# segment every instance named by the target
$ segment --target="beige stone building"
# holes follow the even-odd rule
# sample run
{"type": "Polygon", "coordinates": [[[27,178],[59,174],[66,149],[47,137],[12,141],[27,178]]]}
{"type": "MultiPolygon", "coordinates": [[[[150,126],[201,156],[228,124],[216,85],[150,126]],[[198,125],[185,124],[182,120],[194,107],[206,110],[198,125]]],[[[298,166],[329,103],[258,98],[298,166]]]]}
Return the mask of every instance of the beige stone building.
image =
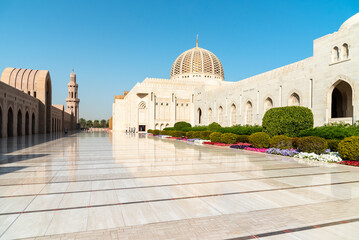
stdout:
{"type": "Polygon", "coordinates": [[[14,68],[7,68],[2,72],[0,84],[0,137],[20,136],[41,133],[47,133],[62,132],[66,128],[73,131],[77,126],[79,100],[77,94],[76,74],[72,72],[70,78],[70,82],[68,86],[69,90],[69,98],[66,100],[68,104],[67,109],[62,105],[52,105],[52,89],[50,73],[46,70],[41,70],[14,68]],[[70,92],[76,94],[70,96],[70,92]],[[78,108],[71,108],[73,106],[78,108]]]}
{"type": "Polygon", "coordinates": [[[171,126],[178,121],[186,121],[194,125],[206,125],[216,121],[223,126],[230,126],[238,124],[261,124],[264,113],[272,107],[291,106],[296,105],[310,108],[313,112],[315,125],[317,126],[332,122],[342,122],[353,123],[359,119],[359,102],[358,98],[359,82],[359,12],[343,23],[338,31],[314,40],[313,45],[313,56],[308,58],[249,78],[234,82],[224,81],[224,74],[222,64],[214,54],[197,46],[183,53],[176,59],[172,67],[169,79],[159,79],[147,78],[142,82],[135,85],[132,90],[116,97],[113,106],[113,131],[124,131],[129,128],[145,131],[149,129],[162,129],[167,126],[171,126]]]}

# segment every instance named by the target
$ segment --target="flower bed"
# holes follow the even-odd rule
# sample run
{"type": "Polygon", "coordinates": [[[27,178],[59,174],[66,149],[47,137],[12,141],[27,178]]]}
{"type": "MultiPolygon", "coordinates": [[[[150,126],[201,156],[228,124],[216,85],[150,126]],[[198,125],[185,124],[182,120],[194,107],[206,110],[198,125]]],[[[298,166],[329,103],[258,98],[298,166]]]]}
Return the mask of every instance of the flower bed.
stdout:
{"type": "Polygon", "coordinates": [[[330,153],[326,153],[318,155],[319,154],[311,153],[302,152],[293,156],[296,158],[307,159],[319,161],[328,162],[334,162],[338,163],[342,161],[338,153],[334,152],[330,153]]]}
{"type": "Polygon", "coordinates": [[[207,141],[209,142],[204,142],[202,143],[208,145],[223,146],[229,146],[232,144],[226,144],[217,142],[213,142],[207,141]]]}
{"type": "Polygon", "coordinates": [[[338,163],[340,164],[352,166],[359,167],[359,161],[353,161],[345,160],[338,163]]]}
{"type": "Polygon", "coordinates": [[[238,144],[234,144],[230,146],[230,148],[239,149],[244,149],[245,147],[249,147],[252,145],[248,143],[236,143],[238,144]]]}
{"type": "Polygon", "coordinates": [[[199,138],[195,138],[193,139],[187,139],[187,142],[195,142],[197,140],[202,140],[199,138]]]}
{"type": "Polygon", "coordinates": [[[288,156],[292,157],[300,152],[296,151],[298,150],[292,149],[286,149],[282,150],[278,148],[270,148],[265,151],[268,154],[273,154],[277,155],[288,156]]]}
{"type": "Polygon", "coordinates": [[[246,150],[258,152],[265,153],[267,149],[265,148],[258,148],[248,147],[243,148],[246,150]]]}

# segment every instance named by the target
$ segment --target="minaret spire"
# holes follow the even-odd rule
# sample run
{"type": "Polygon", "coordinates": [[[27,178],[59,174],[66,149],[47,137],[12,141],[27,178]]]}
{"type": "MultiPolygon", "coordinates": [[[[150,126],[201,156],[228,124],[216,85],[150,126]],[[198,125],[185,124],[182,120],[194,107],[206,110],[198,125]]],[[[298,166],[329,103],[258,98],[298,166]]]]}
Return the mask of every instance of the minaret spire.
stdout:
{"type": "Polygon", "coordinates": [[[198,35],[197,33],[196,43],[196,47],[198,47],[198,35]]]}

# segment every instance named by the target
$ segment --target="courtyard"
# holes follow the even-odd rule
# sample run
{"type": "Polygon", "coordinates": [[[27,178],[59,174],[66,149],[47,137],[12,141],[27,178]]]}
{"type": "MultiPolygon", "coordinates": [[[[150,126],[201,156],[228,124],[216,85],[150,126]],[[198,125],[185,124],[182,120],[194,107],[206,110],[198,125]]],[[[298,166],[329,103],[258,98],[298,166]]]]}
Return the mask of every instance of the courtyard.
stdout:
{"type": "Polygon", "coordinates": [[[331,167],[316,166],[298,162],[292,158],[257,153],[220,147],[195,145],[176,140],[161,139],[137,134],[79,133],[63,137],[53,138],[43,135],[0,139],[0,239],[36,238],[41,239],[231,239],[354,239],[359,233],[359,175],[357,168],[338,165],[331,167]]]}

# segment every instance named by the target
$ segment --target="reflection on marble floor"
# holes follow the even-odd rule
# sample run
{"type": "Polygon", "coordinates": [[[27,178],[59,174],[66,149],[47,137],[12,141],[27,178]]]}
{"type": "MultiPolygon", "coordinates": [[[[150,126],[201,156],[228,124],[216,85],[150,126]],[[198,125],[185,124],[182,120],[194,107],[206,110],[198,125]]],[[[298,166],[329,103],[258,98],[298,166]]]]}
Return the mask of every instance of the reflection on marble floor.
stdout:
{"type": "MultiPolygon", "coordinates": [[[[1,139],[0,172],[0,239],[8,239],[34,237],[137,226],[152,223],[159,223],[220,216],[231,214],[253,214],[253,217],[261,211],[282,210],[293,207],[306,206],[313,204],[326,204],[337,201],[353,200],[359,198],[359,175],[357,169],[340,165],[330,168],[305,165],[288,158],[276,157],[218,147],[193,145],[179,141],[166,140],[138,135],[95,133],[81,133],[62,137],[47,139],[39,135],[39,140],[22,138],[1,139]]],[[[318,239],[319,235],[337,236],[346,239],[335,231],[354,231],[358,223],[350,223],[316,230],[310,230],[263,238],[318,239]],[[330,235],[331,230],[336,234],[330,235]]],[[[237,230],[244,235],[254,235],[253,231],[247,228],[237,230]]],[[[258,233],[269,230],[262,226],[258,233]]],[[[359,217],[350,212],[348,218],[359,217]]],[[[327,221],[336,221],[333,217],[327,221]]]]}

